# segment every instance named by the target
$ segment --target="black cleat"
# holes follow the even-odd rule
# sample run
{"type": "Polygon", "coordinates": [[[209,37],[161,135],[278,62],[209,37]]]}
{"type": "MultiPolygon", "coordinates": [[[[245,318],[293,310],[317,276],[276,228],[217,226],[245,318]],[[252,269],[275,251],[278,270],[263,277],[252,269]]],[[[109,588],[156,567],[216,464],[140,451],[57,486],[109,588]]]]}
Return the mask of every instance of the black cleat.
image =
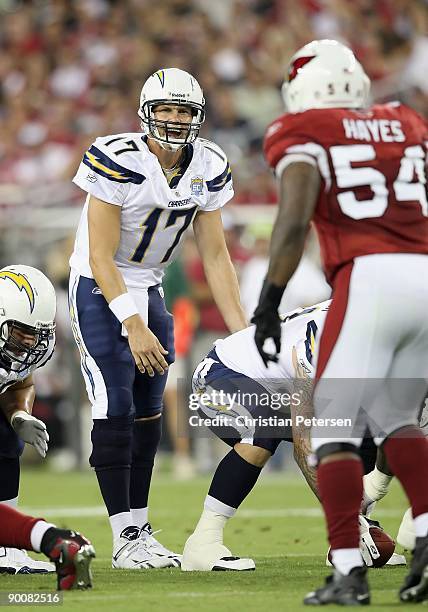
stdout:
{"type": "Polygon", "coordinates": [[[90,564],[95,555],[95,551],[90,541],[80,534],[71,530],[66,530],[58,529],[53,527],[46,532],[42,540],[41,549],[55,564],[57,576],[57,590],[81,589],[92,588],[92,577],[90,568],[90,564]]]}
{"type": "Polygon", "coordinates": [[[416,545],[413,554],[410,572],[406,577],[404,583],[399,592],[400,600],[404,602],[421,602],[428,599],[428,536],[421,538],[416,538],[416,545]]]}
{"type": "Polygon", "coordinates": [[[304,600],[304,605],[319,605],[334,604],[346,606],[357,606],[368,605],[370,602],[370,597],[369,588],[366,575],[368,569],[364,566],[353,568],[348,575],[343,575],[335,569],[335,573],[327,577],[325,586],[318,589],[308,594],[304,600]]]}

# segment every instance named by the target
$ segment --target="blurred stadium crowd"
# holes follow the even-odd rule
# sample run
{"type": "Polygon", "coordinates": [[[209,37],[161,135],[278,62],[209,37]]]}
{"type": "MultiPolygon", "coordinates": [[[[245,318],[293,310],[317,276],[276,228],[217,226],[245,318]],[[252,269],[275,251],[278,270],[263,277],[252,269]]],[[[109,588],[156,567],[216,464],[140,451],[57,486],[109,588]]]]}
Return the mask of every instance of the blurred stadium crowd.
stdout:
{"type": "Polygon", "coordinates": [[[428,54],[427,23],[427,2],[423,0],[203,0],[163,0],[159,2],[144,0],[34,0],[30,2],[2,0],[0,4],[1,23],[0,28],[0,132],[0,182],[27,185],[71,178],[84,149],[97,135],[138,130],[137,103],[142,84],[147,75],[162,67],[173,65],[188,70],[198,78],[204,90],[207,103],[207,118],[203,135],[223,146],[233,166],[237,195],[235,203],[271,203],[275,201],[274,186],[261,158],[261,145],[265,127],[283,109],[279,89],[289,57],[303,44],[315,38],[340,38],[351,45],[375,84],[374,93],[379,98],[401,97],[423,112],[428,110],[428,85],[424,71],[428,54]]]}
{"type": "MultiPolygon", "coordinates": [[[[207,105],[207,118],[201,135],[218,143],[226,151],[232,166],[236,196],[230,213],[225,212],[224,221],[228,245],[240,276],[243,303],[249,315],[255,306],[267,264],[272,206],[276,200],[275,183],[263,160],[262,145],[265,127],[283,110],[280,89],[289,59],[296,49],[314,38],[335,38],[351,45],[371,78],[375,100],[399,99],[428,116],[428,81],[425,76],[428,53],[428,0],[160,0],[156,2],[145,0],[0,0],[0,218],[7,224],[22,223],[23,212],[16,214],[17,202],[32,206],[49,205],[54,215],[66,218],[69,208],[80,209],[83,193],[70,183],[84,151],[97,136],[140,130],[137,108],[141,86],[148,75],[161,67],[178,66],[194,74],[204,89],[207,105]]],[[[74,457],[84,456],[75,415],[85,396],[76,392],[81,385],[67,319],[67,260],[74,228],[54,217],[49,224],[62,230],[47,241],[40,240],[38,225],[24,229],[18,240],[31,246],[21,251],[21,262],[43,267],[59,289],[58,352],[50,367],[39,373],[38,414],[48,422],[54,447],[70,447],[74,457]]],[[[190,445],[184,436],[176,437],[176,378],[187,376],[215,338],[227,332],[210,294],[191,238],[187,240],[181,257],[164,281],[169,304],[176,317],[178,363],[167,391],[170,437],[178,455],[188,456],[190,445]]],[[[317,244],[312,237],[297,277],[289,287],[283,308],[292,308],[327,298],[330,292],[319,270],[317,244]]],[[[2,266],[11,263],[7,237],[3,229],[2,266]]],[[[198,462],[202,465],[205,451],[198,462]]]]}

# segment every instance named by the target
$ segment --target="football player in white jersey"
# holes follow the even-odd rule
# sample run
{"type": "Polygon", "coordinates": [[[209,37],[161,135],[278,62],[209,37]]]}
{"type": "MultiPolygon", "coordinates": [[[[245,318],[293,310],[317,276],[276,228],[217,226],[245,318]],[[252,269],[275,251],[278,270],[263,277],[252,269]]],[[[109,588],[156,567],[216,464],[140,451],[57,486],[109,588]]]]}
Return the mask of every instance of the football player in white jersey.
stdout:
{"type": "MultiPolygon", "coordinates": [[[[53,286],[43,273],[32,267],[21,265],[12,265],[0,270],[0,502],[13,507],[17,505],[20,474],[20,458],[25,442],[33,445],[42,458],[46,455],[48,438],[45,424],[31,415],[35,394],[32,374],[36,368],[41,367],[48,361],[54,349],[55,339],[55,323],[56,298],[53,286]]],[[[51,563],[34,561],[24,551],[0,546],[0,573],[35,573],[56,571],[51,563]]]]}
{"type": "Polygon", "coordinates": [[[139,569],[180,565],[180,556],[166,549],[153,537],[148,518],[148,497],[154,458],[161,435],[162,396],[169,364],[174,361],[173,320],[165,308],[161,283],[164,270],[175,257],[184,232],[191,224],[212,293],[230,331],[234,332],[246,327],[245,315],[240,305],[238,283],[224,240],[220,210],[233,196],[230,166],[222,150],[213,143],[198,137],[205,115],[203,93],[196,79],[183,70],[171,68],[157,71],[143,85],[138,113],[142,122],[143,133],[131,133],[99,137],[86,153],[73,181],[87,193],[71,260],[70,301],[72,327],[81,355],[82,371],[93,410],[92,449],[90,463],[95,470],[108,513],[113,534],[113,567],[139,569]]]}
{"type": "MultiPolygon", "coordinates": [[[[331,300],[303,309],[298,309],[281,317],[281,351],[277,362],[270,362],[267,370],[254,343],[254,325],[217,342],[215,346],[195,370],[190,408],[198,411],[190,417],[190,425],[197,426],[206,425],[232,448],[218,466],[205,499],[203,513],[194,531],[185,544],[181,570],[190,571],[234,570],[239,571],[256,569],[254,560],[235,557],[223,543],[223,531],[227,521],[232,517],[253,488],[263,467],[274,453],[282,440],[293,442],[295,459],[312,491],[318,497],[315,469],[309,465],[310,446],[309,427],[297,422],[296,417],[312,417],[312,379],[314,375],[313,357],[331,300]],[[288,416],[292,423],[280,420],[288,416]]],[[[367,566],[371,566],[378,553],[369,531],[370,521],[360,516],[361,537],[360,548],[367,566]]],[[[368,442],[361,447],[361,453],[371,491],[377,474],[371,471],[376,457],[374,444],[368,442]]],[[[389,565],[406,564],[403,555],[394,555],[389,565]]]]}
{"type": "Polygon", "coordinates": [[[19,574],[57,572],[57,585],[59,590],[91,587],[90,564],[95,552],[90,542],[77,532],[61,529],[41,519],[22,514],[15,510],[18,497],[20,469],[19,460],[25,442],[32,445],[42,457],[46,456],[49,438],[45,424],[31,415],[35,395],[33,372],[49,360],[54,350],[56,301],[55,290],[48,278],[40,270],[24,265],[12,265],[0,270],[0,524],[0,573],[19,574]],[[34,560],[26,554],[26,550],[42,552],[54,563],[34,560]]]}

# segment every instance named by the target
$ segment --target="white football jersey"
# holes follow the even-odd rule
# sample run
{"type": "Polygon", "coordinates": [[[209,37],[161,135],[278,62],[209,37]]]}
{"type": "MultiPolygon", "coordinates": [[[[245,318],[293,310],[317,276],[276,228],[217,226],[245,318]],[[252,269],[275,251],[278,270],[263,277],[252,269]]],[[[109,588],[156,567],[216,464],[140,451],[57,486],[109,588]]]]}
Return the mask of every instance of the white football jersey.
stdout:
{"type": "MultiPolygon", "coordinates": [[[[234,196],[230,166],[226,157],[218,145],[199,137],[193,144],[186,145],[180,173],[170,175],[168,182],[157,158],[149,149],[142,133],[128,133],[97,138],[85,154],[73,181],[87,193],[113,205],[121,207],[121,232],[119,246],[114,259],[128,287],[149,287],[161,282],[165,269],[177,255],[179,245],[185,231],[191,224],[198,210],[213,211],[222,207],[234,196]]],[[[85,277],[94,278],[89,263],[88,224],[88,196],[80,220],[73,253],[69,263],[75,272],[85,277]]]]}
{"type": "Polygon", "coordinates": [[[292,357],[292,348],[296,347],[297,361],[311,379],[315,374],[318,340],[321,334],[331,299],[306,308],[300,308],[283,315],[284,320],[281,326],[281,349],[277,363],[269,362],[268,368],[265,367],[256,347],[254,339],[255,327],[254,325],[215,342],[215,350],[221,362],[229,368],[263,384],[263,380],[280,381],[286,379],[292,379],[296,377],[292,357]]]}
{"type": "Polygon", "coordinates": [[[25,379],[37,369],[45,365],[52,356],[55,346],[55,335],[53,335],[49,343],[49,347],[43,359],[37,365],[32,365],[20,372],[8,371],[2,368],[1,361],[0,364],[0,394],[16,383],[25,379]]]}

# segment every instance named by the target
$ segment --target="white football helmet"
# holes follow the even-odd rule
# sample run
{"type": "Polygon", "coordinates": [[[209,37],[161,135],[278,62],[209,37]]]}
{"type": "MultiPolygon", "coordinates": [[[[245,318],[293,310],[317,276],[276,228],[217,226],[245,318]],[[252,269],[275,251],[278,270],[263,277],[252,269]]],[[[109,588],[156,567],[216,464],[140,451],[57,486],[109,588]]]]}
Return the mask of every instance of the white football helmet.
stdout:
{"type": "Polygon", "coordinates": [[[56,296],[53,285],[45,275],[37,269],[24,265],[11,265],[0,270],[0,367],[6,370],[20,372],[39,363],[52,345],[55,330],[56,296]]]}
{"type": "Polygon", "coordinates": [[[370,80],[350,49],[338,41],[325,39],[313,41],[300,49],[292,58],[289,65],[288,74],[282,86],[282,94],[287,112],[294,113],[316,108],[365,108],[368,104],[369,98],[370,80]]]}
{"type": "Polygon", "coordinates": [[[138,114],[142,121],[143,132],[155,140],[164,148],[170,150],[178,150],[188,143],[194,142],[205,118],[205,102],[202,90],[196,79],[187,72],[176,68],[169,68],[156,71],[146,81],[141,92],[138,114]],[[192,109],[192,123],[171,122],[156,120],[154,114],[154,108],[161,104],[183,105],[192,109]],[[182,130],[183,126],[187,128],[184,136],[174,134],[174,130],[182,130]]]}

